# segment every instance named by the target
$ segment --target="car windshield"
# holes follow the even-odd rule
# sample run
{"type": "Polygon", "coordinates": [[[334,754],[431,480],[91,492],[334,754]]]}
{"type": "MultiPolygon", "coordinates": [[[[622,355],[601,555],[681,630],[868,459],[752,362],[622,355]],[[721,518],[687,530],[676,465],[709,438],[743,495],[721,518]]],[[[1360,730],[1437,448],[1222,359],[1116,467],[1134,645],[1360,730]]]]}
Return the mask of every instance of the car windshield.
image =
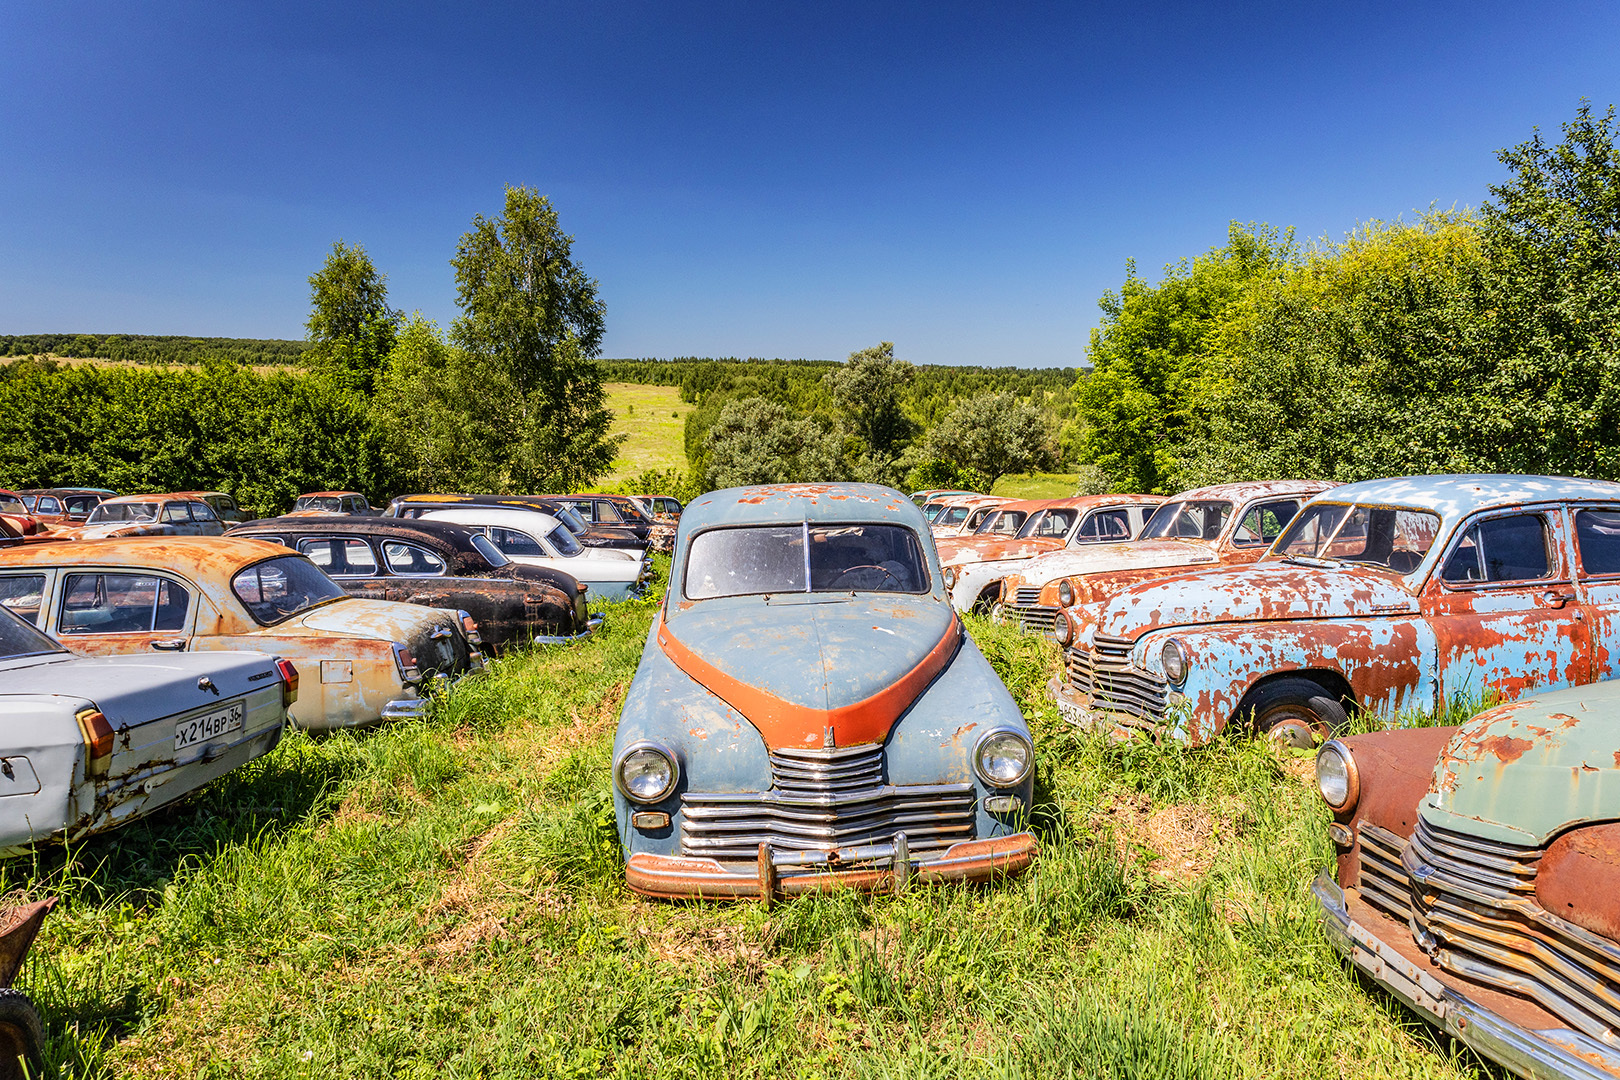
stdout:
{"type": "Polygon", "coordinates": [[[945,504],[937,502],[926,503],[922,508],[922,512],[927,520],[931,523],[936,519],[945,504]]]}
{"type": "Polygon", "coordinates": [[[287,555],[256,564],[236,574],[232,580],[232,590],[256,620],[264,625],[273,625],[320,604],[347,595],[341,587],[302,555],[287,555]]]}
{"type": "Polygon", "coordinates": [[[305,510],[316,510],[325,512],[338,513],[341,508],[340,498],[323,496],[315,497],[307,496],[297,499],[297,508],[305,510]]]}
{"type": "Polygon", "coordinates": [[[45,654],[66,652],[61,645],[37,630],[11,611],[0,606],[0,660],[45,654]]]}
{"type": "Polygon", "coordinates": [[[1233,503],[1221,499],[1164,503],[1155,511],[1141,533],[1141,539],[1156,539],[1167,538],[1217,540],[1225,523],[1232,512],[1233,503]]]}
{"type": "Polygon", "coordinates": [[[572,532],[560,524],[549,533],[545,535],[546,542],[563,557],[573,557],[579,555],[582,549],[572,532]]]}
{"type": "Polygon", "coordinates": [[[554,516],[558,517],[569,530],[576,535],[583,535],[587,530],[587,525],[571,504],[562,504],[554,516]]]}
{"type": "Polygon", "coordinates": [[[1015,510],[1002,510],[983,524],[978,532],[985,535],[1015,536],[1028,517],[1028,512],[1015,510]]]}
{"type": "Polygon", "coordinates": [[[684,593],[689,599],[794,592],[877,592],[924,593],[930,588],[926,561],[916,535],[907,527],[891,525],[800,525],[778,525],[714,529],[699,534],[691,542],[684,579],[684,593]]]}
{"type": "Polygon", "coordinates": [[[1044,537],[1053,538],[1061,538],[1067,535],[1079,513],[1077,509],[1060,508],[1047,510],[1031,516],[1018,533],[1018,538],[1044,537]]]}
{"type": "Polygon", "coordinates": [[[475,532],[470,536],[470,543],[486,560],[491,566],[496,567],[507,565],[510,561],[504,553],[484,534],[475,532]]]}
{"type": "Polygon", "coordinates": [[[0,495],[0,513],[19,514],[26,514],[27,510],[22,501],[15,497],[7,495],[0,495]]]}
{"type": "Polygon", "coordinates": [[[1434,543],[1440,528],[1440,517],[1431,511],[1390,507],[1325,503],[1308,506],[1297,514],[1271,548],[1271,557],[1326,560],[1349,563],[1404,575],[1416,570],[1434,543]]]}
{"type": "Polygon", "coordinates": [[[62,500],[68,513],[72,514],[89,513],[102,501],[102,496],[96,495],[67,496],[62,500]]]}
{"type": "Polygon", "coordinates": [[[160,504],[156,502],[122,502],[114,503],[102,502],[92,511],[87,520],[88,525],[115,522],[150,521],[157,518],[160,504]]]}

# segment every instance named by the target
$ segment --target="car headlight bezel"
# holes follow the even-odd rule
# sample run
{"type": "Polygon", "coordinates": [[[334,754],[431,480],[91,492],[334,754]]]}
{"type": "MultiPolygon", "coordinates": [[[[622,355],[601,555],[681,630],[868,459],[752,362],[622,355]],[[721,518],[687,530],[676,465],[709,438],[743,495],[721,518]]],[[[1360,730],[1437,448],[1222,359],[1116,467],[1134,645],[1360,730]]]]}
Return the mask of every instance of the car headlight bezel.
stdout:
{"type": "Polygon", "coordinates": [[[679,760],[675,752],[665,745],[652,740],[638,740],[625,747],[614,763],[613,776],[615,787],[627,800],[644,805],[652,805],[667,799],[676,788],[680,778],[679,760]],[[644,790],[636,790],[626,778],[626,766],[632,763],[632,759],[645,760],[642,755],[663,760],[668,771],[664,783],[654,792],[650,793],[644,790]]]}
{"type": "Polygon", "coordinates": [[[942,573],[944,582],[947,589],[954,588],[957,581],[958,575],[957,568],[953,566],[947,566],[942,573]]]}
{"type": "Polygon", "coordinates": [[[1071,644],[1075,637],[1072,621],[1066,612],[1061,610],[1056,613],[1053,622],[1053,636],[1059,645],[1066,648],[1071,644]]]}
{"type": "Polygon", "coordinates": [[[1360,790],[1359,775],[1353,754],[1348,746],[1338,739],[1329,739],[1319,750],[1316,756],[1316,776],[1318,793],[1335,813],[1343,813],[1353,810],[1359,800],[1360,790]]]}
{"type": "Polygon", "coordinates": [[[1060,581],[1058,588],[1058,599],[1061,606],[1065,608],[1072,607],[1075,597],[1073,587],[1067,578],[1060,581]]]}
{"type": "MultiPolygon", "coordinates": [[[[1007,726],[995,726],[983,733],[975,744],[972,756],[972,762],[975,775],[988,786],[1001,789],[1016,787],[1027,779],[1033,768],[1034,755],[1032,741],[1027,733],[1015,727],[1007,726]],[[985,762],[986,756],[998,746],[1004,746],[1010,743],[1021,747],[1022,766],[1016,774],[1009,777],[995,774],[985,762]]],[[[1011,759],[1011,755],[1004,755],[1007,759],[1011,759]]]]}
{"type": "Polygon", "coordinates": [[[1189,668],[1186,647],[1177,638],[1171,638],[1164,641],[1160,651],[1160,660],[1165,676],[1170,683],[1179,686],[1185,682],[1189,668]]]}

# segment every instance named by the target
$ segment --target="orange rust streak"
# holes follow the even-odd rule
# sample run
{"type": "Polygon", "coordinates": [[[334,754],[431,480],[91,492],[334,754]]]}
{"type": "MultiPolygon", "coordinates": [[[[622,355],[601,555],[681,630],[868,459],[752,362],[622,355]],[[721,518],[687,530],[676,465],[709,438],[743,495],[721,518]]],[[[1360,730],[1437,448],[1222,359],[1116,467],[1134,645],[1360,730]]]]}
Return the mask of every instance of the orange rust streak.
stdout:
{"type": "Polygon", "coordinates": [[[666,656],[680,669],[748,719],[760,731],[769,749],[821,745],[826,729],[832,728],[837,747],[883,741],[892,725],[952,659],[960,642],[961,625],[954,615],[939,643],[907,674],[865,700],[833,709],[821,709],[795,704],[731,676],[685,647],[669,629],[660,613],[657,639],[666,656]]]}

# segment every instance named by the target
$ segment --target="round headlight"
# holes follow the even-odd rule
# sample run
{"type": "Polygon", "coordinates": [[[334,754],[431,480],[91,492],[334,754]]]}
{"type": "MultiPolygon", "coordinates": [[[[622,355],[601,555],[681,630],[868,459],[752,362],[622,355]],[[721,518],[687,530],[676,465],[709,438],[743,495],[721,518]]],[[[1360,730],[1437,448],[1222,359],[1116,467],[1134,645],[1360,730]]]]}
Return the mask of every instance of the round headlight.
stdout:
{"type": "Polygon", "coordinates": [[[953,588],[957,579],[957,569],[954,567],[946,567],[943,572],[943,578],[947,588],[953,588]]]}
{"type": "Polygon", "coordinates": [[[1161,652],[1161,660],[1166,676],[1171,683],[1179,685],[1184,682],[1187,674],[1187,660],[1185,650],[1179,641],[1173,638],[1164,642],[1161,652]]]}
{"type": "Polygon", "coordinates": [[[975,771],[986,784],[999,787],[1015,786],[1027,776],[1032,765],[1033,755],[1032,746],[1027,735],[1013,728],[993,728],[978,740],[974,755],[975,771]]]}
{"type": "Polygon", "coordinates": [[[1348,747],[1338,740],[1329,740],[1319,751],[1316,758],[1317,787],[1325,802],[1335,811],[1342,812],[1351,808],[1359,797],[1359,778],[1352,755],[1348,747]]]}
{"type": "Polygon", "coordinates": [[[1060,610],[1054,617],[1053,632],[1055,640],[1062,646],[1069,646],[1074,636],[1072,623],[1066,612],[1060,610]]]}
{"type": "Polygon", "coordinates": [[[674,754],[665,748],[652,743],[642,742],[628,747],[619,760],[614,773],[617,786],[626,798],[635,802],[650,803],[660,801],[672,791],[678,779],[678,768],[674,754]]]}
{"type": "Polygon", "coordinates": [[[1060,604],[1064,607],[1069,607],[1073,605],[1074,601],[1074,592],[1069,580],[1065,579],[1060,582],[1058,589],[1058,596],[1060,604]]]}

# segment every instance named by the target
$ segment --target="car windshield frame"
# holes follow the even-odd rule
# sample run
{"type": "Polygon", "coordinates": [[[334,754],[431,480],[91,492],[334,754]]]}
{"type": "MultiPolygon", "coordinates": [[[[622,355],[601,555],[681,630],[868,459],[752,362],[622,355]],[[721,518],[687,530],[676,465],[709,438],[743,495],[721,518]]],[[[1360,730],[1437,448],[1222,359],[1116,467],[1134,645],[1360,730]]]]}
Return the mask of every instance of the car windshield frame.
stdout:
{"type": "MultiPolygon", "coordinates": [[[[1403,579],[1411,579],[1430,563],[1432,554],[1443,539],[1450,540],[1443,514],[1429,507],[1369,502],[1344,502],[1326,500],[1303,505],[1268,549],[1265,558],[1321,568],[1361,568],[1390,574],[1403,579]],[[1324,553],[1332,550],[1340,541],[1347,528],[1354,528],[1359,520],[1362,528],[1370,530],[1371,515],[1378,512],[1421,516],[1432,520],[1432,532],[1426,547],[1416,554],[1416,562],[1406,571],[1376,559],[1350,558],[1324,553]],[[1340,514],[1324,538],[1317,540],[1314,553],[1289,552],[1288,548],[1298,543],[1300,534],[1328,512],[1337,510],[1340,514]]],[[[1391,548],[1390,558],[1398,551],[1409,548],[1391,548]]]]}
{"type": "Polygon", "coordinates": [[[70,650],[38,629],[20,616],[4,607],[0,607],[0,663],[15,660],[48,655],[73,655],[70,650]],[[30,646],[39,646],[29,651],[30,646]]]}
{"type": "Polygon", "coordinates": [[[350,595],[335,581],[302,553],[290,550],[285,554],[272,556],[243,568],[231,576],[231,588],[232,594],[253,619],[261,626],[275,626],[333,601],[346,598],[350,595]],[[264,567],[289,560],[301,564],[328,584],[336,591],[331,595],[324,596],[268,619],[257,609],[267,604],[262,598],[263,579],[262,574],[264,567]],[[244,596],[237,584],[249,572],[254,572],[261,591],[261,600],[251,601],[244,596]]]}
{"type": "MultiPolygon", "coordinates": [[[[689,541],[681,574],[681,593],[686,599],[695,601],[745,596],[832,594],[928,595],[932,591],[933,581],[926,550],[915,530],[901,523],[860,521],[824,522],[792,521],[712,527],[699,532],[689,541]],[[916,575],[920,587],[909,589],[885,589],[852,585],[815,587],[815,577],[818,569],[811,557],[814,543],[825,542],[851,530],[890,529],[903,535],[902,543],[908,544],[912,565],[908,567],[896,560],[892,560],[904,573],[916,575]],[[802,577],[784,579],[765,588],[746,587],[736,591],[706,590],[694,593],[692,587],[694,556],[707,557],[708,538],[750,531],[797,534],[797,544],[789,534],[783,537],[789,547],[799,546],[801,561],[795,561],[791,555],[775,568],[790,572],[802,572],[802,577]]],[[[860,563],[845,567],[834,580],[841,581],[857,569],[879,566],[878,585],[886,578],[902,580],[880,563],[860,563]]]]}
{"type": "Polygon", "coordinates": [[[1191,499],[1166,501],[1154,510],[1138,535],[1138,540],[1152,540],[1156,539],[1194,541],[1208,543],[1218,541],[1225,532],[1236,514],[1237,506],[1232,499],[1191,499]],[[1174,526],[1189,506],[1207,507],[1224,507],[1219,527],[1214,531],[1216,535],[1182,536],[1165,534],[1162,529],[1174,526]],[[1163,526],[1156,526],[1162,516],[1165,522],[1163,526]]]}

